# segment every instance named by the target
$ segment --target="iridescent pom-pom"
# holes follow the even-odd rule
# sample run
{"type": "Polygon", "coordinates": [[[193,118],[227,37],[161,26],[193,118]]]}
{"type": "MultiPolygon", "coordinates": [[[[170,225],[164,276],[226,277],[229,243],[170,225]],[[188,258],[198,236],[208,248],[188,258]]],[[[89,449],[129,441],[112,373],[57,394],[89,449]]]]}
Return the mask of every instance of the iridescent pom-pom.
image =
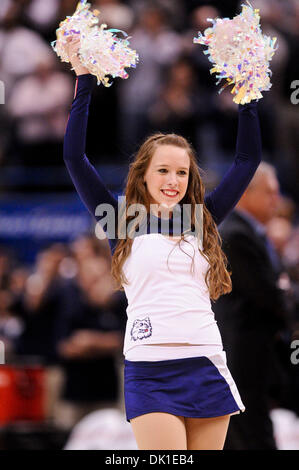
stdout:
{"type": "Polygon", "coordinates": [[[227,79],[227,83],[220,89],[219,94],[226,86],[234,85],[231,92],[234,96],[233,101],[242,104],[248,103],[253,100],[257,100],[262,98],[262,91],[268,91],[272,86],[270,82],[271,71],[269,68],[269,62],[277,48],[275,45],[276,39],[262,34],[260,24],[259,10],[254,10],[248,1],[248,5],[242,5],[242,12],[238,15],[231,19],[226,18],[213,20],[214,19],[207,19],[212,22],[212,27],[205,29],[204,34],[198,33],[198,38],[193,39],[194,43],[200,44],[208,46],[208,50],[203,51],[214,65],[209,72],[217,74],[217,84],[223,79],[227,79]]]}
{"type": "Polygon", "coordinates": [[[54,50],[60,58],[62,62],[70,62],[67,52],[66,46],[68,37],[76,35],[80,36],[80,47],[78,53],[81,63],[89,72],[97,77],[98,84],[102,83],[106,86],[110,86],[109,76],[115,77],[128,78],[128,74],[124,68],[135,67],[138,62],[139,58],[137,53],[129,47],[129,38],[125,32],[114,29],[106,29],[107,25],[103,24],[99,25],[99,17],[100,12],[98,10],[90,11],[90,4],[85,0],[81,0],[78,4],[75,13],[61,22],[56,32],[57,40],[51,43],[54,50]],[[119,38],[115,33],[121,33],[125,38],[119,38]]]}

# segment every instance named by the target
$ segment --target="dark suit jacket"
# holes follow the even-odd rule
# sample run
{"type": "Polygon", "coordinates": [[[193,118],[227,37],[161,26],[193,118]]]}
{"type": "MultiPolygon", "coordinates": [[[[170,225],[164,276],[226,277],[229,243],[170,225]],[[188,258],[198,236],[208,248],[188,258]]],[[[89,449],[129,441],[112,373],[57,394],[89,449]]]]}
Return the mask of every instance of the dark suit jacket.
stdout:
{"type": "Polygon", "coordinates": [[[279,273],[274,267],[271,261],[265,240],[252,223],[239,211],[234,210],[220,226],[220,232],[223,242],[223,249],[229,261],[228,267],[232,272],[232,279],[233,289],[230,294],[222,296],[213,306],[217,322],[224,335],[229,338],[244,332],[257,331],[271,336],[286,326],[286,317],[285,313],[286,305],[283,291],[276,286],[279,273]]]}
{"type": "Polygon", "coordinates": [[[277,361],[274,342],[275,333],[286,326],[285,314],[286,306],[283,291],[276,286],[279,272],[275,269],[270,252],[263,234],[259,231],[257,226],[239,211],[234,211],[228,216],[220,227],[224,251],[227,255],[232,276],[233,291],[229,294],[223,296],[212,306],[218,323],[227,357],[228,367],[235,381],[246,409],[245,413],[234,417],[231,421],[224,449],[236,450],[257,449],[275,449],[276,445],[273,436],[272,424],[269,415],[269,398],[272,394],[273,382],[276,388],[281,389],[281,379],[277,371],[277,361]]]}

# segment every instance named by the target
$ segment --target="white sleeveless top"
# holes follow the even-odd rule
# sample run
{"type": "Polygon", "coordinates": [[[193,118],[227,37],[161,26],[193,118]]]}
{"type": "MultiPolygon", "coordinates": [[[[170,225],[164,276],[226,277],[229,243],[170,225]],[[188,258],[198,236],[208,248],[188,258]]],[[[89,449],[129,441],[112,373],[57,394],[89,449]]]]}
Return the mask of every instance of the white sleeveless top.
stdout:
{"type": "Polygon", "coordinates": [[[146,345],[166,343],[180,343],[202,345],[213,345],[222,348],[222,342],[219,330],[212,311],[209,293],[205,281],[205,275],[210,265],[198,249],[198,240],[192,235],[188,235],[179,244],[178,240],[171,239],[159,233],[153,233],[137,236],[133,241],[131,253],[124,264],[123,270],[129,284],[124,286],[128,302],[127,313],[128,317],[123,351],[126,358],[131,349],[141,345],[146,345]],[[193,270],[192,267],[192,257],[194,257],[193,270]]]}

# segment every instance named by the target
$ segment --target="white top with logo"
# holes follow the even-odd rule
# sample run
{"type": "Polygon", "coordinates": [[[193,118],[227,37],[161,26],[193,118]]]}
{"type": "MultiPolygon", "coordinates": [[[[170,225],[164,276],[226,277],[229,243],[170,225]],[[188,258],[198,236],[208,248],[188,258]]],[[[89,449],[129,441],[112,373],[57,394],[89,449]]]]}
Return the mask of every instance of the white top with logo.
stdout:
{"type": "Polygon", "coordinates": [[[128,317],[123,351],[125,356],[129,350],[139,345],[169,343],[182,343],[202,345],[213,345],[222,346],[221,336],[211,308],[211,303],[208,289],[205,282],[205,276],[210,265],[198,248],[198,239],[192,235],[188,235],[180,242],[158,233],[137,236],[133,241],[131,253],[124,264],[123,270],[129,284],[124,286],[128,302],[127,313],[128,317]]]}

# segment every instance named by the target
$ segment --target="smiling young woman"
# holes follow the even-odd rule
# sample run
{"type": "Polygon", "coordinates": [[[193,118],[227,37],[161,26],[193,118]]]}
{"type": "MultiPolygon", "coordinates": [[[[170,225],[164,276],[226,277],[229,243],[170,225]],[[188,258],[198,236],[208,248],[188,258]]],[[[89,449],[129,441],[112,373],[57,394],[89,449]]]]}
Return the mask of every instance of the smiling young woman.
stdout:
{"type": "MultiPolygon", "coordinates": [[[[155,234],[151,229],[137,237],[109,240],[112,253],[112,274],[118,288],[125,290],[128,302],[127,313],[128,317],[124,345],[124,388],[127,420],[131,422],[139,449],[222,449],[231,415],[244,411],[244,406],[228,369],[220,335],[211,306],[212,301],[231,291],[231,282],[217,227],[238,202],[253,176],[261,160],[261,142],[256,102],[239,107],[239,120],[236,155],[234,161],[220,183],[210,194],[206,195],[195,154],[190,144],[182,136],[158,133],[148,138],[141,146],[130,166],[125,189],[125,205],[141,204],[146,208],[148,225],[154,217],[157,228],[155,234]],[[196,223],[196,205],[203,204],[203,239],[182,230],[178,237],[172,237],[176,220],[171,209],[186,204],[191,205],[191,225],[196,223]],[[161,230],[163,218],[168,213],[170,217],[168,238],[161,230]]],[[[93,216],[99,203],[109,204],[117,211],[117,202],[85,155],[85,147],[88,112],[94,77],[81,67],[77,57],[78,41],[69,40],[69,53],[77,78],[76,91],[64,140],[64,160],[78,193],[93,216]]],[[[126,210],[121,214],[123,224],[129,225],[133,217],[126,210]]]]}
{"type": "Polygon", "coordinates": [[[166,144],[159,144],[154,152],[144,176],[144,182],[145,182],[151,199],[151,203],[160,205],[164,204],[169,207],[181,201],[185,195],[187,190],[189,176],[190,158],[186,149],[178,147],[174,145],[166,144]]]}

